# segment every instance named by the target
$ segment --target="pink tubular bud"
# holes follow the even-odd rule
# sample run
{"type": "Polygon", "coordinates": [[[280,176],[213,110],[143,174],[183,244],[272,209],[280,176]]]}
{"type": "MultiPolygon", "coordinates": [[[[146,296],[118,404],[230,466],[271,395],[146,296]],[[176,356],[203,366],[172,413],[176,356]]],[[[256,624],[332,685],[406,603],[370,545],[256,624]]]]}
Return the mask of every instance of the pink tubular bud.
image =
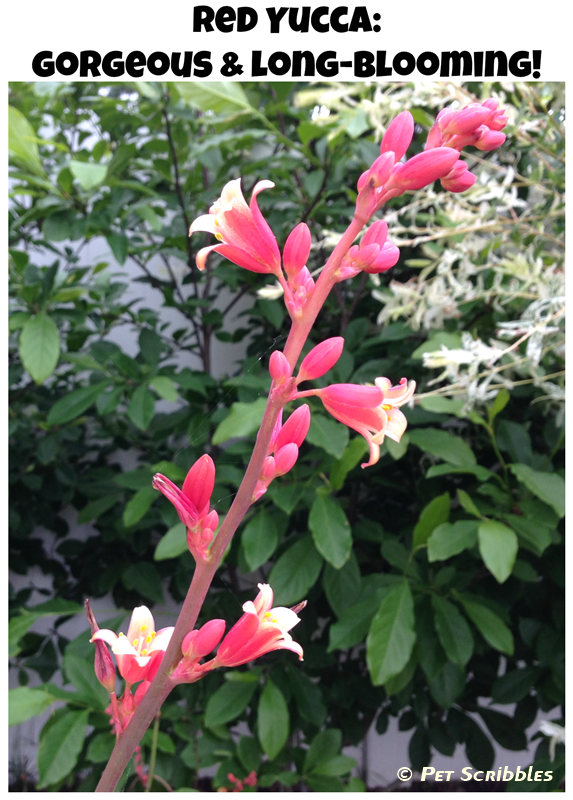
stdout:
{"type": "Polygon", "coordinates": [[[275,472],[275,477],[285,474],[291,470],[297,460],[299,451],[295,443],[290,443],[278,450],[275,456],[275,463],[276,467],[275,472]]]}
{"type": "Polygon", "coordinates": [[[481,151],[490,151],[496,149],[502,145],[507,136],[499,131],[486,129],[480,136],[474,146],[481,151]]]}
{"type": "Polygon", "coordinates": [[[306,264],[309,255],[311,243],[311,235],[308,226],[303,222],[294,228],[287,238],[283,252],[283,265],[289,279],[292,279],[306,264]]]}
{"type": "Polygon", "coordinates": [[[373,179],[375,187],[383,186],[389,178],[396,161],[395,154],[391,152],[383,152],[373,163],[369,171],[369,178],[373,179]]]}
{"type": "Polygon", "coordinates": [[[260,475],[260,480],[270,483],[274,477],[275,473],[275,460],[272,456],[268,456],[264,460],[260,475]]]}
{"type": "Polygon", "coordinates": [[[459,158],[459,154],[456,150],[449,147],[441,147],[427,150],[414,156],[405,163],[397,165],[389,183],[390,188],[398,187],[401,191],[421,189],[447,174],[459,158]]]}
{"type": "Polygon", "coordinates": [[[373,387],[351,384],[334,384],[315,392],[318,396],[330,403],[331,402],[361,408],[372,408],[377,406],[382,403],[384,396],[382,391],[377,387],[373,387]]]}
{"type": "Polygon", "coordinates": [[[424,149],[428,150],[432,149],[443,146],[444,137],[441,129],[438,123],[435,123],[429,131],[426,143],[424,149]]]}
{"type": "Polygon", "coordinates": [[[409,111],[403,111],[394,118],[390,124],[381,142],[381,153],[385,153],[391,150],[395,155],[396,162],[400,160],[406,152],[412,140],[414,131],[414,121],[412,115],[409,111]]]}
{"type": "Polygon", "coordinates": [[[380,251],[380,245],[376,243],[371,243],[361,248],[359,253],[352,265],[355,270],[366,270],[376,259],[380,251]]]}
{"type": "Polygon", "coordinates": [[[281,429],[277,437],[275,445],[275,451],[279,450],[287,444],[292,443],[296,444],[299,449],[307,434],[310,424],[310,410],[308,404],[303,404],[292,413],[281,429]]]}
{"type": "Polygon", "coordinates": [[[202,515],[210,500],[211,495],[213,491],[215,479],[215,466],[210,456],[206,454],[199,458],[191,468],[188,473],[183,484],[182,491],[185,496],[189,498],[197,510],[202,515]]]}
{"type": "Polygon", "coordinates": [[[187,634],[184,638],[182,643],[181,648],[183,655],[191,658],[195,651],[194,646],[194,642],[199,632],[196,628],[187,634]]]}
{"type": "Polygon", "coordinates": [[[219,517],[217,511],[213,510],[205,516],[202,523],[204,528],[208,528],[214,531],[217,527],[219,523],[219,517]]]}
{"type": "Polygon", "coordinates": [[[297,384],[307,380],[313,380],[320,377],[330,370],[336,363],[340,357],[344,346],[344,339],[341,337],[333,337],[326,340],[313,348],[303,360],[297,378],[297,384]]]}
{"type": "Polygon", "coordinates": [[[366,273],[373,274],[377,274],[386,271],[394,266],[398,262],[400,255],[400,251],[398,247],[387,240],[380,249],[376,259],[369,265],[363,268],[366,273]]]}
{"type": "Polygon", "coordinates": [[[272,353],[269,362],[269,370],[271,377],[277,385],[281,385],[292,376],[292,370],[288,361],[282,352],[277,350],[272,353]]]}
{"type": "Polygon", "coordinates": [[[95,640],[95,659],[94,668],[96,676],[101,685],[111,694],[115,691],[116,672],[114,664],[108,649],[103,641],[95,640]]]}
{"type": "Polygon", "coordinates": [[[471,187],[476,182],[476,176],[468,170],[467,164],[463,161],[459,160],[448,174],[448,175],[441,179],[441,183],[443,188],[454,193],[459,193],[464,191],[471,187]]]}
{"type": "Polygon", "coordinates": [[[197,631],[197,635],[193,643],[194,652],[200,657],[204,657],[213,651],[220,641],[225,631],[226,622],[221,619],[214,619],[206,623],[197,631]]]}
{"type": "Polygon", "coordinates": [[[360,246],[363,248],[376,242],[381,248],[386,241],[388,233],[388,226],[386,222],[382,220],[378,220],[370,226],[362,238],[360,246]]]}
{"type": "Polygon", "coordinates": [[[448,109],[451,113],[445,114],[438,119],[439,125],[442,131],[446,135],[466,135],[472,132],[483,124],[490,114],[490,109],[484,107],[480,104],[472,104],[461,110],[455,111],[448,109]]]}

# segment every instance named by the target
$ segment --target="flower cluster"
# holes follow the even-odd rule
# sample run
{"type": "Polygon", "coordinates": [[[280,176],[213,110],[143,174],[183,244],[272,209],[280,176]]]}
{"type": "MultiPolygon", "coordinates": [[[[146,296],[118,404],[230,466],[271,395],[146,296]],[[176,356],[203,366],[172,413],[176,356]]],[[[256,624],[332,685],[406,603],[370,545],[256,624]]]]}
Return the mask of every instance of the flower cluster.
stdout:
{"type": "Polygon", "coordinates": [[[156,632],[154,619],[149,609],[144,606],[134,608],[126,636],[122,633],[118,634],[108,629],[99,629],[89,606],[86,606],[92,630],[91,642],[96,645],[96,655],[95,670],[97,678],[110,694],[112,702],[110,713],[117,734],[122,733],[150,685],[160,665],[174,629],[173,627],[166,627],[156,632]],[[112,660],[105,645],[109,645],[116,659],[118,670],[126,685],[122,696],[117,700],[115,692],[116,675],[112,660]],[[130,688],[136,683],[140,684],[133,694],[130,688]]]}
{"type": "Polygon", "coordinates": [[[153,479],[153,487],[163,493],[175,507],[179,517],[187,529],[187,542],[190,551],[197,560],[205,560],[208,556],[209,547],[214,537],[214,532],[218,526],[219,518],[216,510],[210,510],[210,499],[213,491],[215,479],[215,467],[211,457],[205,454],[198,459],[188,472],[181,490],[171,481],[162,474],[156,474],[153,479]]]}
{"type": "MultiPolygon", "coordinates": [[[[210,620],[199,629],[190,631],[183,640],[181,649],[182,657],[171,676],[172,684],[196,682],[211,670],[220,667],[234,667],[246,663],[274,650],[287,649],[295,652],[303,660],[303,648],[291,638],[289,631],[301,621],[296,613],[305,607],[305,601],[292,608],[273,607],[273,592],[269,584],[259,584],[259,593],[254,601],[247,601],[243,606],[244,614],[223,639],[225,621],[221,619],[210,620]],[[199,662],[214,650],[221,641],[215,658],[202,664],[199,662]]],[[[126,635],[98,627],[88,606],[88,616],[92,625],[92,642],[96,647],[95,673],[99,681],[110,694],[112,702],[109,712],[118,735],[124,730],[150,686],[160,665],[174,629],[170,627],[156,632],[153,616],[147,607],[143,606],[134,609],[126,635]],[[109,645],[116,659],[118,669],[126,684],[124,693],[118,702],[115,692],[115,668],[105,645],[109,645]],[[132,694],[132,686],[137,683],[137,690],[132,694]]]]}

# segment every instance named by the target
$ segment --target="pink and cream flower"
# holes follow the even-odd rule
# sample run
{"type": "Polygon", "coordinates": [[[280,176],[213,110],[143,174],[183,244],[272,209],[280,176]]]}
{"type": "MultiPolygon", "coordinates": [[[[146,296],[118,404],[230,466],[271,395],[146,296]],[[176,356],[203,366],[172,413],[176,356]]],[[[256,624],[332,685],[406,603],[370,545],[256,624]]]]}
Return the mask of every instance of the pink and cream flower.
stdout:
{"type": "Polygon", "coordinates": [[[213,233],[220,243],[200,250],[197,255],[196,262],[199,269],[204,270],[207,256],[212,251],[217,252],[239,266],[257,273],[272,273],[282,277],[280,265],[280,252],[273,232],[261,213],[257,201],[257,196],[262,190],[275,187],[273,182],[267,180],[259,181],[252,191],[250,205],[245,202],[240,186],[240,179],[229,181],[224,187],[220,197],[211,207],[208,214],[199,217],[190,225],[189,236],[198,231],[213,233]]]}
{"type": "Polygon", "coordinates": [[[399,442],[407,426],[406,418],[399,408],[410,400],[414,393],[416,385],[414,381],[409,382],[404,377],[397,386],[392,386],[388,378],[380,377],[375,380],[375,386],[365,386],[350,384],[334,384],[321,389],[298,393],[296,397],[319,396],[326,409],[334,418],[361,434],[367,441],[370,451],[369,463],[362,464],[362,468],[376,464],[380,456],[380,448],[386,436],[399,442]]]}
{"type": "Polygon", "coordinates": [[[248,662],[274,650],[288,649],[294,652],[303,660],[303,651],[301,646],[293,640],[289,632],[300,620],[296,612],[302,609],[307,603],[300,604],[293,608],[277,607],[273,608],[273,589],[267,584],[258,584],[259,593],[254,601],[247,601],[243,606],[244,614],[224,638],[213,661],[212,668],[237,666],[248,662]]]}
{"type": "Polygon", "coordinates": [[[149,609],[144,606],[134,608],[128,629],[127,635],[119,634],[107,629],[100,629],[89,640],[94,643],[100,641],[107,643],[115,656],[119,671],[128,686],[145,679],[151,680],[157,669],[171,638],[174,628],[168,627],[156,632],[154,619],[149,609]]]}

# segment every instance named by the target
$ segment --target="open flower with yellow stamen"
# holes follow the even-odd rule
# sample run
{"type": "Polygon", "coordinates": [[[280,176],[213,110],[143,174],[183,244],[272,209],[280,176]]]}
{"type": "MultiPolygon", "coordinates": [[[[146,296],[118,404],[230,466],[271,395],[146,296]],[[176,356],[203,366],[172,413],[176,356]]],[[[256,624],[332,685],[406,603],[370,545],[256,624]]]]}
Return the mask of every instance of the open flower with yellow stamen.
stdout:
{"type": "Polygon", "coordinates": [[[116,657],[117,665],[120,673],[128,686],[149,677],[151,672],[155,673],[171,638],[174,628],[168,627],[156,632],[154,619],[149,609],[144,606],[134,608],[128,629],[127,635],[119,634],[107,629],[99,629],[90,640],[91,642],[102,641],[107,643],[116,657]]]}
{"type": "Polygon", "coordinates": [[[303,660],[303,651],[301,646],[293,640],[288,631],[300,622],[296,612],[305,607],[306,601],[292,608],[277,607],[272,609],[273,597],[273,589],[267,584],[258,584],[259,593],[254,601],[247,601],[243,606],[244,614],[224,638],[213,661],[209,662],[210,668],[239,666],[274,650],[288,649],[298,654],[300,660],[303,660]]]}

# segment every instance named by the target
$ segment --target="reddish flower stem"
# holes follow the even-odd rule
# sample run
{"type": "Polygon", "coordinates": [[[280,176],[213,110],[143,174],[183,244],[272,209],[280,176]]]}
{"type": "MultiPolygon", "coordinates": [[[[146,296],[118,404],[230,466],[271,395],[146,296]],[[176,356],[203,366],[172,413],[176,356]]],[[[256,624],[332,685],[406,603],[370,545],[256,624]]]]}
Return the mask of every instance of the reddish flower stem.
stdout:
{"type": "MultiPolygon", "coordinates": [[[[253,493],[265,459],[273,430],[279,413],[284,404],[284,400],[275,396],[272,385],[262,422],[249,464],[236,496],[215,540],[211,546],[209,562],[198,561],[191,583],[159,670],[127,727],[118,739],[109,761],[96,788],[96,792],[110,792],[114,790],[137,745],[175,684],[171,676],[181,657],[181,644],[185,635],[193,629],[213,578],[224,554],[233,536],[251,505],[253,493]]],[[[302,318],[294,321],[285,346],[284,352],[293,370],[318,314],[335,282],[334,275],[347,251],[367,220],[362,220],[355,217],[330,256],[307,303],[302,318]]]]}

